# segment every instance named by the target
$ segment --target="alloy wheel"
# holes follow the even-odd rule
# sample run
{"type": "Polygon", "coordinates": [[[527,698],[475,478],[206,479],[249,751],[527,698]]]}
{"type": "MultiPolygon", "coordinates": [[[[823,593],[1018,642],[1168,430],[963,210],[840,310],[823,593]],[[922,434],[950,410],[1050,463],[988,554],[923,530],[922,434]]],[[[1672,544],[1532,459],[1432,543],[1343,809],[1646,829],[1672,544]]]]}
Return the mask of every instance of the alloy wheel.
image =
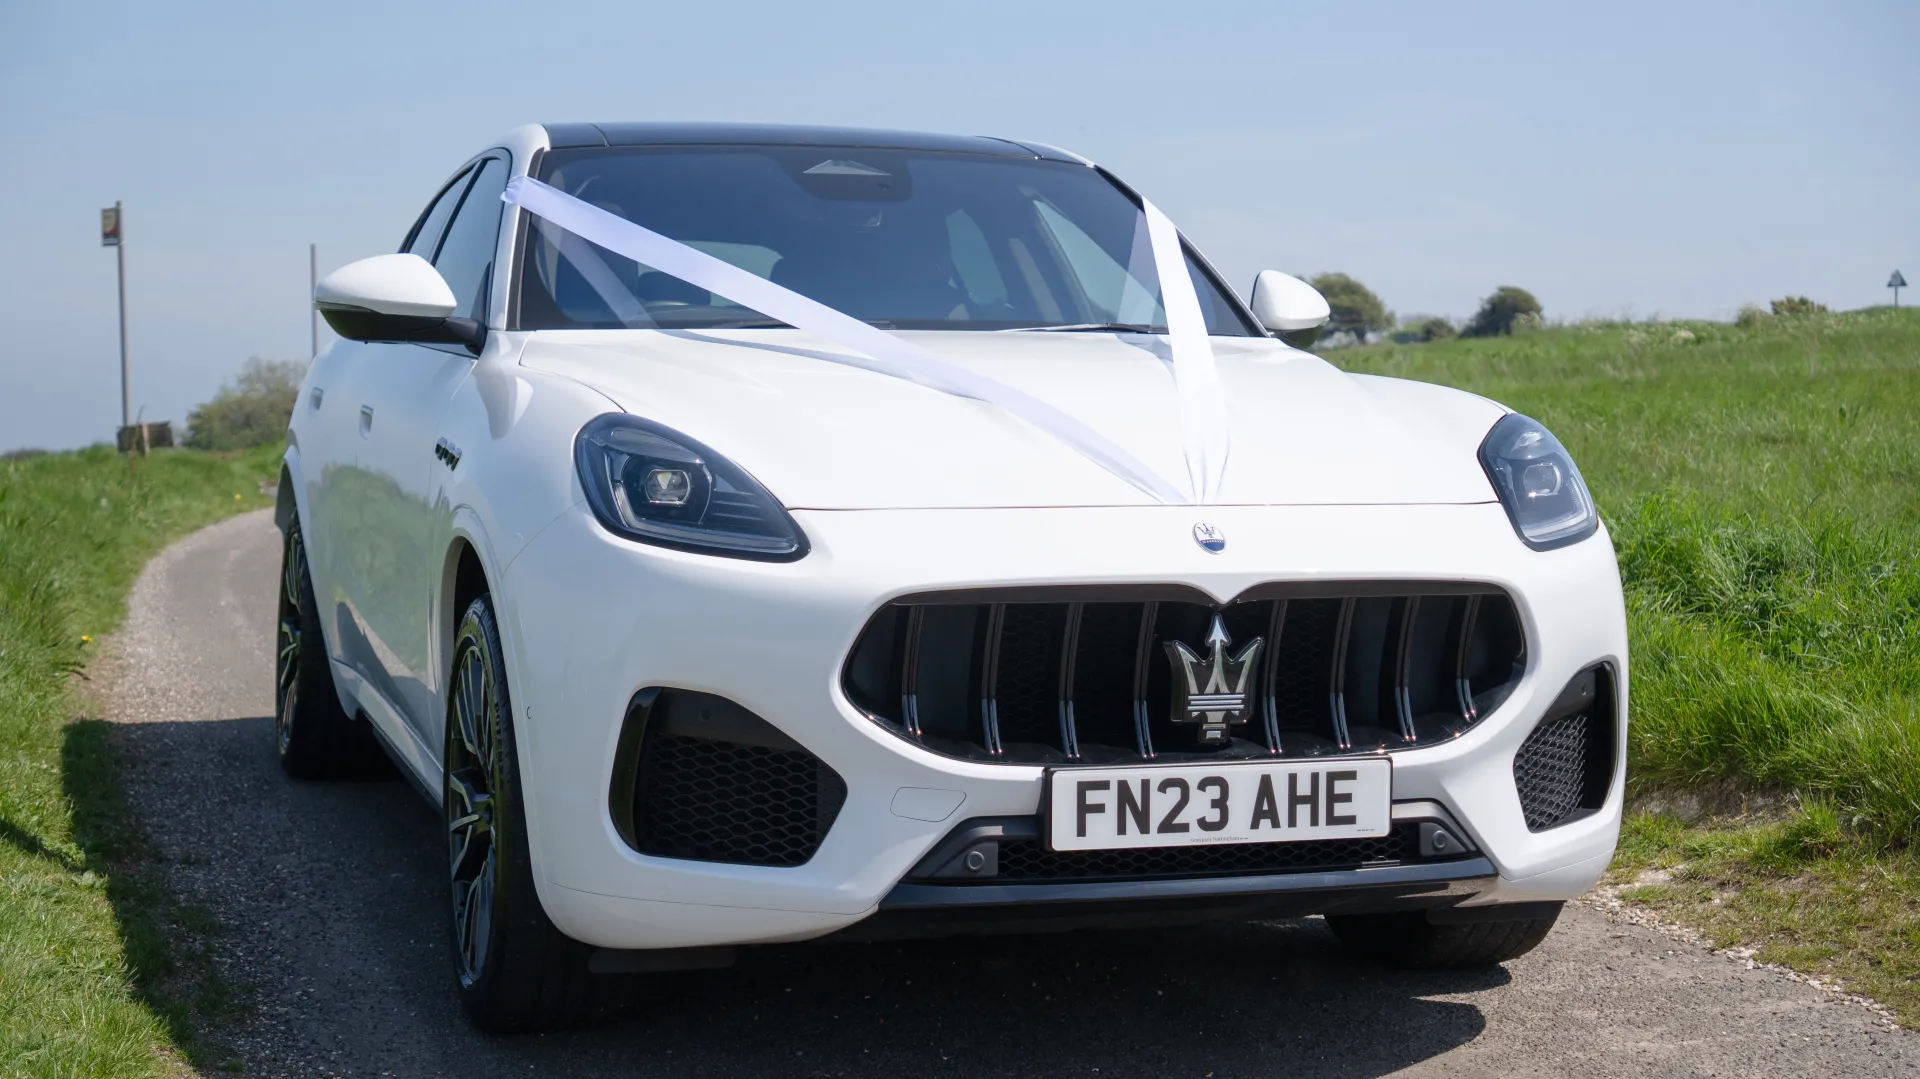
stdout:
{"type": "Polygon", "coordinates": [[[462,984],[471,985],[483,973],[491,940],[493,905],[497,889],[499,860],[495,841],[494,796],[499,789],[498,700],[488,656],[480,640],[470,636],[462,639],[451,688],[451,719],[446,756],[445,816],[448,829],[453,928],[462,984]]]}
{"type": "Polygon", "coordinates": [[[289,538],[283,569],[283,579],[279,607],[276,668],[277,684],[275,724],[279,751],[284,756],[290,747],[296,710],[298,706],[303,643],[302,610],[305,561],[303,541],[297,529],[289,538]]]}

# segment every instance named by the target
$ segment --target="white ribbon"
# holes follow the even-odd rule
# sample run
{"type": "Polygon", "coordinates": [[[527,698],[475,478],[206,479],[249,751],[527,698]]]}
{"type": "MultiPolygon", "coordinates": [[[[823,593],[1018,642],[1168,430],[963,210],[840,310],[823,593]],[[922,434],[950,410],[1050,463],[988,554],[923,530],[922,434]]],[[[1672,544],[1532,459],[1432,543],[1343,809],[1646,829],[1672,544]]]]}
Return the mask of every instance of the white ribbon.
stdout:
{"type": "Polygon", "coordinates": [[[1080,420],[1029,394],[942,358],[914,343],[528,177],[511,179],[501,198],[587,241],[861,355],[819,358],[909,380],[952,395],[988,402],[1028,422],[1161,502],[1173,504],[1210,500],[1217,491],[1227,456],[1225,410],[1210,344],[1174,226],[1150,204],[1145,204],[1148,236],[1166,310],[1190,476],[1196,498],[1191,499],[1124,449],[1080,420]]]}

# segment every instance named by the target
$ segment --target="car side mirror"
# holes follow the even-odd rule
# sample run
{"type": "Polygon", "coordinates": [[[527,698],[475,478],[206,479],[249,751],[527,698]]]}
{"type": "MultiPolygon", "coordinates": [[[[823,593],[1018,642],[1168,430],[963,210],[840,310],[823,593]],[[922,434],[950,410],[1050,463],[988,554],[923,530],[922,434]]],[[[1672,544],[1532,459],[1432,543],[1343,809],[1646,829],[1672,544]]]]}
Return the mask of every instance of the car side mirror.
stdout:
{"type": "Polygon", "coordinates": [[[330,273],[316,285],[313,304],[337,335],[364,343],[400,341],[461,344],[477,355],[485,341],[486,328],[476,320],[452,316],[458,302],[444,279],[432,265],[416,254],[404,253],[377,256],[352,262],[330,273]]]}
{"type": "Polygon", "coordinates": [[[1266,270],[1257,275],[1251,298],[1251,310],[1260,324],[1292,347],[1305,348],[1312,344],[1330,319],[1331,312],[1328,302],[1313,286],[1298,278],[1275,270],[1266,270]]]}

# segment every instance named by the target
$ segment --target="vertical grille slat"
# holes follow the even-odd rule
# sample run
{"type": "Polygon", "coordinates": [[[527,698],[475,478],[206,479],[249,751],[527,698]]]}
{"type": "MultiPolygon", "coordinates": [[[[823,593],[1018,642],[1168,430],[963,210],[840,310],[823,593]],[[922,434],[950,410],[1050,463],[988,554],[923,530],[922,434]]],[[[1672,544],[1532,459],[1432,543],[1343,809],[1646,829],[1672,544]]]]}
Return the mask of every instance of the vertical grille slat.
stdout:
{"type": "Polygon", "coordinates": [[[1352,744],[1346,708],[1345,677],[1346,660],[1356,600],[1350,598],[1342,600],[1333,636],[1331,665],[1329,671],[1330,686],[1329,695],[1334,741],[1340,749],[1349,749],[1352,744]]]}
{"type": "Polygon", "coordinates": [[[998,673],[1006,604],[993,604],[988,607],[987,621],[983,632],[982,659],[980,666],[979,700],[982,744],[990,756],[1000,757],[1004,752],[998,719],[998,673]]]}
{"type": "Polygon", "coordinates": [[[1480,596],[1468,596],[1464,606],[1457,638],[1457,656],[1455,668],[1455,682],[1459,709],[1463,720],[1470,723],[1478,718],[1469,678],[1469,668],[1473,629],[1477,619],[1480,602],[1480,596]]]}
{"type": "Polygon", "coordinates": [[[1133,713],[1137,751],[1143,759],[1151,759],[1155,757],[1150,726],[1149,693],[1151,669],[1149,665],[1155,657],[1155,631],[1159,610],[1159,603],[1150,601],[1143,605],[1133,663],[1133,713]]]}
{"type": "Polygon", "coordinates": [[[1273,602],[1268,630],[1268,643],[1262,671],[1260,711],[1265,729],[1266,743],[1270,754],[1278,755],[1285,752],[1276,698],[1276,680],[1281,667],[1281,647],[1289,602],[1281,598],[1273,602]]]}
{"type": "Polygon", "coordinates": [[[1505,593],[1450,584],[1400,586],[1358,582],[1352,592],[1324,584],[1267,590],[1266,596],[1220,605],[1168,595],[1168,588],[1079,588],[1054,600],[1042,589],[909,597],[877,612],[849,657],[844,677],[848,697],[862,710],[921,744],[949,756],[1014,763],[1116,763],[1132,760],[1311,756],[1408,748],[1451,738],[1497,707],[1520,677],[1526,659],[1517,613],[1505,593]],[[1258,637],[1267,642],[1249,683],[1245,722],[1231,725],[1227,741],[1199,745],[1196,726],[1175,713],[1171,640],[1205,656],[1209,629],[1218,615],[1236,653],[1258,637]]]}
{"type": "Polygon", "coordinates": [[[923,607],[908,608],[901,659],[902,717],[907,732],[916,740],[921,740],[923,733],[918,712],[918,664],[925,611],[923,607]]]}
{"type": "Polygon", "coordinates": [[[1078,740],[1074,701],[1076,665],[1081,623],[1085,605],[1075,602],[1067,605],[1059,652],[1057,700],[1060,728],[1060,748],[1069,760],[1079,760],[1081,756],[1078,740]]]}
{"type": "Polygon", "coordinates": [[[1403,741],[1410,743],[1418,740],[1411,698],[1411,665],[1414,634],[1420,607],[1420,596],[1406,598],[1401,614],[1399,636],[1397,641],[1394,682],[1394,703],[1403,741]]]}

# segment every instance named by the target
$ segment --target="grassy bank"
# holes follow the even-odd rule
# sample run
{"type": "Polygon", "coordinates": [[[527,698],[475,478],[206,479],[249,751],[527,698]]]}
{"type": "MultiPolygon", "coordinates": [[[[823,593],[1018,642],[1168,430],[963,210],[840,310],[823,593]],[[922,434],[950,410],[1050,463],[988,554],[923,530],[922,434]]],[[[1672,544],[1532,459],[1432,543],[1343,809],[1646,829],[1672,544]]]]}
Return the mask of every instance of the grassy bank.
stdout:
{"type": "Polygon", "coordinates": [[[0,463],[0,1070],[11,1076],[136,1076],[173,1074],[193,1048],[193,1012],[218,1005],[218,986],[167,941],[189,935],[195,915],[174,905],[158,887],[135,826],[122,811],[111,744],[75,685],[98,638],[119,623],[127,590],[147,558],[173,539],[221,517],[270,504],[259,488],[274,477],[279,450],[220,456],[168,450],[132,463],[103,448],[0,463]]]}
{"type": "Polygon", "coordinates": [[[1631,772],[1638,806],[1618,863],[1621,875],[1646,882],[1629,895],[1691,919],[1721,943],[1759,946],[1761,958],[1843,977],[1920,1024],[1920,866],[1913,844],[1920,817],[1920,311],[1886,311],[1769,321],[1748,328],[1708,324],[1579,326],[1508,338],[1369,348],[1329,354],[1348,369],[1438,381],[1482,393],[1543,420],[1573,451],[1613,533],[1627,587],[1632,646],[1631,772]]]}

